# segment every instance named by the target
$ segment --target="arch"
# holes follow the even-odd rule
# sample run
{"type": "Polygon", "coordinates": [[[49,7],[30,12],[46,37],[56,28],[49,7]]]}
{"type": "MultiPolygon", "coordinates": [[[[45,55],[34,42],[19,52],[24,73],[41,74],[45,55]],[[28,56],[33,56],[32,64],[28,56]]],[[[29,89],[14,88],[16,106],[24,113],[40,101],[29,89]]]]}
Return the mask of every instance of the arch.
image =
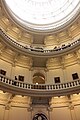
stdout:
{"type": "Polygon", "coordinates": [[[45,76],[41,73],[38,72],[34,74],[33,77],[33,83],[36,84],[45,84],[45,76]]]}
{"type": "Polygon", "coordinates": [[[47,115],[45,115],[42,113],[38,113],[34,115],[33,120],[48,120],[46,116],[47,115]]]}

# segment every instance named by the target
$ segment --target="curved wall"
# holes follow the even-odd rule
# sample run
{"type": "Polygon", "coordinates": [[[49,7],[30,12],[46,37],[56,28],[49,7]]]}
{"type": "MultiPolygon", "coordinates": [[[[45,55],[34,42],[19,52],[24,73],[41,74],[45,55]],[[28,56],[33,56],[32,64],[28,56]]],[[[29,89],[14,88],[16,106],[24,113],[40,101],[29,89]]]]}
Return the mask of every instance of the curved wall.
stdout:
{"type": "Polygon", "coordinates": [[[47,68],[46,70],[42,68],[33,68],[29,66],[30,67],[25,66],[22,62],[22,64],[18,64],[18,62],[15,62],[15,64],[13,64],[13,61],[9,61],[9,59],[1,58],[0,59],[0,69],[5,70],[6,72],[6,76],[12,79],[15,79],[15,76],[19,77],[17,76],[19,75],[24,76],[24,81],[30,83],[34,82],[33,81],[33,75],[38,72],[42,73],[45,77],[45,83],[51,84],[55,83],[54,81],[54,77],[60,77],[60,81],[62,82],[66,82],[71,81],[73,80],[72,75],[72,74],[77,73],[79,78],[80,78],[80,64],[79,62],[80,60],[77,60],[77,58],[74,62],[74,60],[72,61],[71,62],[69,57],[69,61],[66,61],[63,66],[59,61],[56,61],[56,62],[52,59],[54,61],[49,61],[48,65],[47,63],[47,68]]]}
{"type": "MultiPolygon", "coordinates": [[[[13,87],[14,88],[14,93],[16,93],[16,95],[6,92],[0,91],[0,120],[32,120],[34,115],[38,113],[42,113],[47,116],[48,120],[80,120],[80,93],[79,94],[73,94],[73,95],[66,96],[65,94],[68,94],[65,92],[63,90],[66,89],[65,85],[67,86],[67,84],[64,84],[64,89],[62,89],[62,95],[65,95],[65,96],[56,97],[48,97],[48,98],[45,98],[49,92],[47,90],[49,89],[44,89],[44,90],[47,94],[45,96],[41,96],[40,98],[38,98],[39,95],[38,94],[40,90],[40,89],[37,89],[35,91],[37,91],[37,97],[21,96],[20,95],[17,95],[18,94],[18,92],[20,93],[20,91],[19,90],[22,90],[23,88],[18,86],[14,86],[15,85],[9,84],[9,86],[7,87],[8,84],[6,84],[6,88],[8,88],[8,87],[12,88],[13,87]],[[16,91],[16,89],[18,90],[18,92],[15,92],[16,91]],[[47,104],[45,104],[46,103],[46,100],[49,100],[47,101],[47,104]],[[17,87],[19,87],[19,89],[17,89],[17,87]],[[43,98],[45,98],[44,101],[43,98]],[[39,104],[39,102],[42,102],[39,104]],[[39,100],[38,102],[37,100],[39,100]],[[33,104],[36,103],[36,104],[33,104]]],[[[28,55],[24,55],[23,54],[19,52],[19,53],[16,50],[13,50],[10,48],[11,47],[4,44],[1,40],[2,40],[0,36],[0,69],[5,70],[6,71],[6,76],[9,77],[10,79],[15,79],[15,76],[18,77],[18,75],[24,76],[24,82],[31,83],[33,82],[33,76],[35,73],[40,73],[43,74],[45,76],[45,84],[51,84],[51,85],[55,83],[54,79],[55,77],[60,77],[60,81],[61,83],[68,82],[68,81],[73,81],[72,74],[77,73],[79,78],[80,78],[80,49],[75,50],[75,51],[58,57],[55,57],[54,56],[51,58],[48,57],[47,60],[45,60],[45,67],[36,67],[34,64],[33,58],[28,56],[28,55]]],[[[5,12],[3,6],[0,4],[0,27],[3,31],[5,31],[5,34],[7,34],[8,36],[18,43],[24,46],[34,46],[35,45],[35,47],[40,45],[35,43],[35,41],[37,40],[37,43],[38,43],[38,40],[40,40],[41,38],[43,38],[42,42],[39,41],[44,48],[45,51],[46,49],[53,49],[57,45],[57,46],[62,46],[62,44],[67,44],[72,42],[75,41],[80,38],[80,19],[71,24],[66,29],[58,31],[56,33],[50,33],[50,35],[48,34],[47,37],[45,32],[45,35],[42,37],[40,38],[40,35],[37,35],[32,33],[29,33],[21,28],[20,28],[21,27],[14,23],[5,12]]],[[[76,85],[74,86],[74,82],[72,86],[74,88],[78,87],[79,88],[79,85],[80,85],[78,80],[78,85],[77,82],[75,82],[76,85]]],[[[28,87],[26,87],[26,90],[24,86],[24,91],[23,92],[26,93],[26,91],[28,90],[28,87]]],[[[55,89],[53,89],[53,91],[57,91],[57,88],[55,84],[55,89]]],[[[72,90],[70,86],[69,89],[67,88],[69,92],[69,89],[72,90]]],[[[7,82],[3,83],[5,87],[5,83],[7,83],[7,82]]],[[[13,89],[10,89],[9,92],[10,92],[10,90],[13,90],[13,89]]],[[[62,85],[61,85],[61,88],[62,88],[62,85]]],[[[29,86],[29,89],[30,89],[30,86],[29,86]]],[[[30,91],[29,94],[31,94],[30,91]]],[[[36,61],[38,63],[38,61],[36,61]]],[[[4,81],[4,79],[2,81],[4,81]]],[[[8,81],[8,83],[10,82],[8,81]]],[[[49,88],[50,86],[48,86],[49,88]]],[[[50,88],[49,90],[51,90],[50,88]]],[[[52,94],[53,95],[54,92],[52,94]]],[[[74,93],[73,91],[72,93],[74,93]]],[[[43,94],[41,93],[41,95],[43,94]]],[[[33,96],[35,96],[34,94],[33,96]]],[[[42,58],[40,59],[41,60],[42,58]]],[[[59,91],[59,89],[58,90],[59,91]]],[[[35,94],[35,92],[34,93],[35,94]]]]}
{"type": "Polygon", "coordinates": [[[33,116],[38,113],[42,113],[47,116],[48,120],[65,120],[63,119],[68,120],[80,120],[80,94],[74,94],[70,96],[56,97],[52,98],[50,102],[50,107],[45,105],[41,105],[33,106],[35,105],[29,106],[31,105],[31,101],[30,97],[26,96],[18,96],[20,95],[13,96],[9,93],[3,93],[1,90],[0,93],[0,120],[19,120],[17,119],[22,120],[22,119],[25,120],[32,120],[33,116]]]}

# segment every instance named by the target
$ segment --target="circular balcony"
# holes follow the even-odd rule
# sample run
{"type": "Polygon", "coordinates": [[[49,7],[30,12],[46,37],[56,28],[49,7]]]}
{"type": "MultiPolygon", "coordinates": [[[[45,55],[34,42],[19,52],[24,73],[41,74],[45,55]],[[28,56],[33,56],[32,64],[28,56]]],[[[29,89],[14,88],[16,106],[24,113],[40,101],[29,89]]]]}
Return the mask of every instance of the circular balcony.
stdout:
{"type": "Polygon", "coordinates": [[[0,90],[1,88],[4,92],[6,92],[4,91],[9,92],[13,94],[23,95],[34,96],[43,97],[44,95],[44,97],[59,96],[68,95],[78,93],[80,92],[80,79],[75,80],[70,82],[55,84],[41,84],[35,85],[37,84],[31,84],[23,82],[21,82],[18,80],[13,80],[9,78],[7,78],[7,77],[0,74],[0,90]]]}
{"type": "Polygon", "coordinates": [[[34,56],[37,57],[47,57],[45,58],[52,57],[56,57],[64,55],[72,52],[80,48],[80,39],[77,40],[64,46],[56,48],[50,50],[38,49],[30,47],[29,48],[22,45],[18,43],[5,34],[5,32],[1,29],[0,28],[0,33],[2,38],[1,39],[2,41],[12,49],[17,51],[18,52],[19,52],[25,55],[33,56],[34,58],[34,56]]]}

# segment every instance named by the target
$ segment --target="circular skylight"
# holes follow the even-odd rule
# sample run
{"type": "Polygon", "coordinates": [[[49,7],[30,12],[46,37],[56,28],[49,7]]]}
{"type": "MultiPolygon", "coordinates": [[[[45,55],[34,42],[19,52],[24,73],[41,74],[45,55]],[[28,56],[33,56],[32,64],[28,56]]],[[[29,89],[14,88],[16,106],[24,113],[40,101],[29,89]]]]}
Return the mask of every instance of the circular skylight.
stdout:
{"type": "Polygon", "coordinates": [[[8,9],[8,10],[13,16],[23,27],[32,29],[37,30],[43,31],[51,29],[54,29],[60,27],[71,20],[80,8],[80,0],[5,0],[6,5],[8,9]]]}

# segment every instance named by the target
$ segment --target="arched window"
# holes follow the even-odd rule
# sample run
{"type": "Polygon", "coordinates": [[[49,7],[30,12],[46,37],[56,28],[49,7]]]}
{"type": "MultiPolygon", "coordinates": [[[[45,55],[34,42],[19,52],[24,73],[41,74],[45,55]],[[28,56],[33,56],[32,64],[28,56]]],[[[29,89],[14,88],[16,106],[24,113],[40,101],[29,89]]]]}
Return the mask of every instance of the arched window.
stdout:
{"type": "Polygon", "coordinates": [[[33,118],[33,120],[48,120],[46,116],[44,114],[40,113],[36,114],[33,118]]]}
{"type": "Polygon", "coordinates": [[[35,73],[33,76],[33,83],[36,84],[45,84],[45,76],[41,73],[35,73]]]}

